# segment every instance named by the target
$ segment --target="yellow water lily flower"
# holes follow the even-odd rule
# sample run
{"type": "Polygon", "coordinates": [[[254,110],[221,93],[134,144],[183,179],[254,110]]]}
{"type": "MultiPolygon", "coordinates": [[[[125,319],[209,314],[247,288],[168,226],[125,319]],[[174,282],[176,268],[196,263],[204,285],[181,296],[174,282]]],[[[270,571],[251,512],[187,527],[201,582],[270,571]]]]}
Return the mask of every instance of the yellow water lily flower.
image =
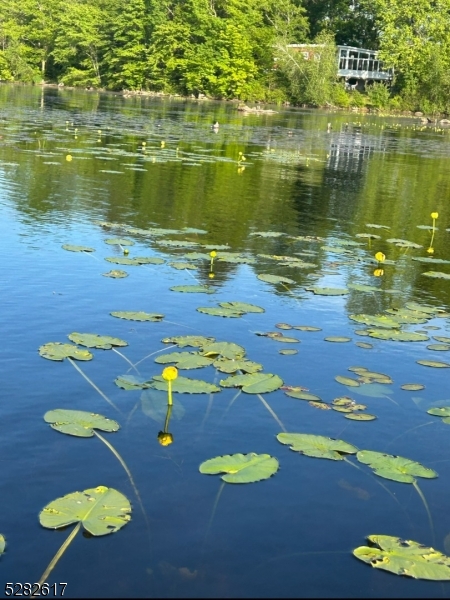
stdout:
{"type": "Polygon", "coordinates": [[[217,252],[214,250],[213,250],[209,253],[211,257],[211,258],[215,258],[217,256],[217,252]]]}
{"type": "Polygon", "coordinates": [[[375,269],[373,275],[379,277],[384,275],[384,270],[379,268],[377,269],[375,269]]]}
{"type": "Polygon", "coordinates": [[[431,218],[434,220],[438,218],[439,215],[438,212],[432,212],[431,214],[431,218]]]}
{"type": "Polygon", "coordinates": [[[377,252],[375,255],[375,259],[380,263],[384,262],[386,258],[385,254],[381,252],[377,252]]]}
{"type": "Polygon", "coordinates": [[[158,437],[158,442],[163,446],[167,446],[173,443],[173,435],[170,433],[162,431],[161,430],[158,434],[157,439],[158,437]]]}
{"type": "Polygon", "coordinates": [[[162,375],[163,379],[169,382],[170,382],[176,379],[178,375],[178,371],[176,367],[172,366],[168,366],[162,371],[162,375]]]}
{"type": "Polygon", "coordinates": [[[67,156],[66,154],[66,161],[70,162],[72,161],[72,157],[69,153],[67,156]]]}
{"type": "Polygon", "coordinates": [[[434,254],[434,248],[430,246],[427,250],[427,253],[430,254],[434,254]]]}

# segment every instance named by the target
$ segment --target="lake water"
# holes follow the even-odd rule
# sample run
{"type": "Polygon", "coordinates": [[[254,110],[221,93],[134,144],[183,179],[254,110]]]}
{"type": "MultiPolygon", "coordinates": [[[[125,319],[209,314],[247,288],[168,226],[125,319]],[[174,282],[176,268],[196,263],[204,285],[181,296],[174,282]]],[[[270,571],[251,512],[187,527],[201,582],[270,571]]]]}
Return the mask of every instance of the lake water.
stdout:
{"type": "MultiPolygon", "coordinates": [[[[450,281],[423,275],[429,271],[450,274],[450,264],[415,261],[420,257],[450,261],[450,132],[418,127],[413,120],[287,109],[272,115],[244,116],[235,104],[135,98],[104,94],[2,85],[0,89],[0,222],[4,264],[2,270],[2,395],[0,429],[0,531],[7,539],[7,551],[0,559],[2,582],[36,582],[73,527],[55,531],[41,527],[38,513],[51,501],[72,492],[105,486],[119,490],[132,502],[132,521],[112,535],[93,537],[78,533],[46,581],[67,583],[66,597],[359,597],[450,597],[450,584],[399,577],[358,561],[352,553],[371,533],[411,539],[450,555],[450,488],[449,425],[426,412],[433,406],[450,406],[449,369],[420,365],[417,359],[450,363],[449,345],[432,337],[450,337],[450,281]],[[174,348],[161,339],[195,334],[241,345],[248,358],[283,380],[285,386],[301,386],[324,401],[326,410],[278,390],[260,396],[225,387],[215,394],[176,394],[169,428],[174,443],[161,446],[156,438],[164,426],[166,394],[152,390],[123,390],[113,382],[120,375],[140,375],[144,381],[161,374],[164,365],[153,360],[172,351],[195,351],[199,348],[174,348]],[[286,431],[342,439],[358,448],[407,457],[437,471],[438,479],[417,479],[431,516],[413,485],[379,477],[349,454],[346,461],[310,458],[276,441],[283,425],[286,431]],[[142,500],[142,509],[125,470],[99,439],[62,435],[43,421],[43,414],[55,408],[96,412],[121,423],[118,433],[102,433],[125,460],[142,500]],[[272,478],[244,485],[222,484],[219,476],[200,474],[199,464],[216,456],[252,452],[277,457],[280,467],[272,478]],[[115,336],[129,343],[118,351],[94,349],[92,361],[74,361],[106,399],[69,363],[41,358],[38,347],[50,342],[68,343],[72,332],[115,336]],[[386,316],[412,302],[436,308],[419,324],[402,324],[400,332],[421,332],[423,341],[394,341],[369,337],[366,330],[375,327],[349,319],[349,315],[386,316]],[[344,396],[364,404],[376,420],[358,422],[331,408],[333,399],[344,396]],[[220,302],[247,302],[265,310],[229,318],[198,312],[198,307],[218,307],[220,302]],[[338,375],[358,379],[354,365],[389,376],[393,383],[363,382],[352,388],[336,381],[338,375]],[[112,311],[143,311],[165,315],[159,323],[114,319],[112,311]],[[121,265],[104,260],[124,258],[123,248],[129,248],[128,257],[161,257],[163,264],[121,265]],[[173,285],[210,285],[212,294],[172,292],[173,285]],[[343,295],[320,295],[307,287],[343,289],[343,295]],[[94,253],[64,251],[65,243],[93,248],[94,253]],[[432,234],[430,212],[438,212],[432,254],[428,252],[432,234]],[[257,278],[263,274],[289,278],[290,282],[271,283],[257,278]],[[117,236],[135,243],[127,247],[104,243],[117,236]],[[276,328],[279,323],[318,328],[312,331],[276,328]],[[129,274],[119,279],[101,276],[115,268],[129,274]],[[299,341],[286,343],[264,333],[276,332],[299,341]],[[403,384],[422,384],[425,388],[414,392],[400,389],[403,384]],[[175,269],[170,262],[191,262],[192,269],[175,269]],[[383,251],[387,263],[378,265],[373,256],[383,251]],[[324,341],[329,336],[348,337],[348,342],[324,341]],[[405,240],[421,246],[398,245],[387,239],[405,240]],[[211,266],[209,251],[219,250],[211,266]],[[363,233],[381,236],[370,241],[363,233]]],[[[212,367],[178,371],[180,375],[217,384],[228,376],[212,367]]]]}

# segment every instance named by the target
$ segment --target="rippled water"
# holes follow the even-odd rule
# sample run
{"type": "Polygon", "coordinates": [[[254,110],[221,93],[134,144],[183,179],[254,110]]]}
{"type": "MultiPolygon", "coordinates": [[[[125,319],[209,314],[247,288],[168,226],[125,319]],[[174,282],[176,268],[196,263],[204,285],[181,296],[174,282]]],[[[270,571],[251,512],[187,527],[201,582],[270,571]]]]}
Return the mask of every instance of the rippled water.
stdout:
{"type": "MultiPolygon", "coordinates": [[[[422,275],[429,270],[450,273],[449,265],[414,262],[413,256],[450,260],[449,131],[418,127],[412,120],[285,109],[273,115],[243,116],[234,104],[134,98],[113,95],[1,85],[0,90],[0,224],[3,249],[1,326],[3,331],[1,432],[0,529],[7,539],[7,552],[0,560],[4,582],[36,582],[70,531],[50,531],[39,526],[38,514],[49,501],[69,493],[104,485],[121,490],[133,504],[132,522],[114,535],[96,538],[77,536],[51,574],[48,582],[67,582],[66,597],[280,596],[449,597],[450,585],[411,580],[373,569],[351,556],[368,534],[384,534],[415,540],[450,554],[448,426],[426,412],[431,405],[450,406],[448,370],[420,366],[416,360],[450,361],[450,352],[427,349],[435,340],[411,343],[380,340],[354,333],[366,327],[348,318],[353,314],[375,315],[413,301],[438,307],[443,315],[401,329],[449,337],[450,281],[422,275]],[[150,412],[140,390],[124,391],[113,383],[131,367],[115,352],[94,350],[94,360],[77,364],[122,412],[117,413],[68,362],[52,362],[39,357],[38,348],[48,342],[65,342],[72,331],[118,336],[130,344],[120,350],[132,364],[163,348],[162,338],[193,333],[243,345],[248,357],[293,386],[303,386],[327,403],[344,394],[364,403],[377,420],[366,422],[351,421],[335,410],[320,410],[279,390],[263,395],[277,419],[255,394],[242,394],[229,406],[237,390],[224,388],[217,394],[174,394],[185,414],[169,423],[175,443],[163,448],[156,440],[165,418],[150,412]],[[359,471],[343,461],[316,460],[291,451],[275,439],[281,429],[277,418],[289,432],[310,433],[343,439],[355,446],[408,457],[438,471],[438,479],[419,480],[434,522],[431,529],[425,507],[412,486],[375,477],[362,464],[359,471]],[[41,417],[55,407],[97,412],[120,422],[119,433],[105,434],[125,460],[136,482],[148,519],[148,528],[126,473],[98,439],[68,437],[50,429],[41,417]],[[221,483],[219,478],[198,473],[200,463],[216,455],[263,452],[279,458],[280,470],[269,480],[247,485],[225,485],[210,521],[221,483]],[[348,367],[356,365],[392,376],[388,397],[367,397],[334,381],[336,375],[353,376],[348,367]],[[240,263],[215,258],[212,279],[209,260],[191,260],[196,270],[176,270],[168,264],[192,251],[205,252],[222,245],[240,256],[240,263]],[[226,301],[248,302],[263,307],[266,312],[235,318],[214,317],[195,310],[226,301]],[[121,236],[134,242],[129,256],[155,256],[164,259],[164,265],[120,266],[103,259],[124,256],[120,247],[105,244],[106,239],[121,236]],[[161,323],[123,321],[109,315],[118,309],[164,313],[161,323]],[[214,295],[170,292],[172,285],[211,284],[214,295]],[[371,259],[380,250],[392,261],[377,278],[371,259]],[[307,287],[347,288],[345,296],[315,296],[307,287]],[[259,280],[257,274],[283,275],[295,283],[279,286],[259,280]],[[275,331],[296,337],[301,343],[283,344],[260,334],[275,331]],[[279,322],[319,327],[315,332],[276,329],[279,322]],[[426,252],[430,242],[431,212],[439,212],[432,255],[426,252]],[[94,247],[92,254],[64,251],[63,243],[94,247]],[[126,269],[130,276],[119,280],[101,276],[112,268],[126,269]],[[401,248],[385,240],[395,237],[422,245],[418,248],[401,248]],[[317,266],[302,268],[286,265],[287,255],[317,266]],[[423,391],[407,392],[399,387],[407,382],[424,384],[423,391]],[[327,336],[348,336],[348,343],[324,342],[327,336]],[[378,291],[359,291],[348,284],[374,285],[378,291]],[[297,355],[281,355],[279,349],[298,348],[297,355]],[[369,243],[359,233],[381,235],[369,243]],[[191,247],[175,247],[173,241],[191,242],[191,247]],[[362,341],[372,343],[372,349],[355,345],[362,341]],[[218,119],[218,133],[210,127],[218,119]],[[175,230],[159,235],[157,229],[175,230]]],[[[209,367],[182,373],[216,383],[226,376],[209,367]]],[[[152,355],[137,366],[145,379],[162,372],[152,355]]]]}

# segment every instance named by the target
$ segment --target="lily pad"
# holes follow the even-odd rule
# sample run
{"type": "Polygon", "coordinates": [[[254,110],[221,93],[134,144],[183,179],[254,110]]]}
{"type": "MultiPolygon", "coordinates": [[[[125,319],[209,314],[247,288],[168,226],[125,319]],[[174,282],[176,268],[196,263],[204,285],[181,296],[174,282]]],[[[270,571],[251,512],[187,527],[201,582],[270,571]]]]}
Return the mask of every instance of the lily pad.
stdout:
{"type": "Polygon", "coordinates": [[[353,387],[357,387],[361,385],[360,384],[357,380],[347,377],[338,375],[338,376],[334,377],[337,382],[347,386],[353,387]]]}
{"type": "Polygon", "coordinates": [[[102,274],[103,276],[111,278],[123,278],[128,277],[128,273],[126,271],[120,270],[112,270],[110,271],[102,274]]]}
{"type": "Polygon", "coordinates": [[[177,262],[172,262],[168,263],[169,265],[170,266],[178,270],[182,270],[186,269],[191,270],[196,270],[197,268],[196,266],[191,263],[187,262],[175,261],[177,262]]]}
{"type": "Polygon", "coordinates": [[[201,313],[206,314],[213,316],[228,318],[237,318],[242,317],[244,313],[236,310],[219,307],[198,307],[196,310],[201,313]]]}
{"type": "Polygon", "coordinates": [[[421,384],[403,384],[402,386],[401,384],[401,389],[408,391],[417,391],[421,390],[425,388],[425,386],[421,384]]]}
{"type": "Polygon", "coordinates": [[[355,342],[355,345],[361,348],[368,349],[372,349],[373,347],[373,345],[369,343],[363,342],[355,342]]]}
{"type": "Polygon", "coordinates": [[[352,420],[361,421],[371,421],[376,419],[377,417],[374,415],[367,413],[355,413],[353,412],[345,415],[345,418],[352,420]]]}
{"type": "Polygon", "coordinates": [[[165,315],[157,313],[152,313],[129,311],[116,311],[110,313],[112,316],[127,320],[142,321],[161,322],[165,315]]]}
{"type": "Polygon", "coordinates": [[[392,318],[385,315],[375,315],[357,314],[353,314],[348,316],[353,321],[367,325],[371,325],[377,327],[391,329],[399,328],[400,324],[392,318]]]}
{"type": "Polygon", "coordinates": [[[420,579],[443,581],[450,580],[450,558],[431,547],[427,547],[417,542],[396,537],[383,535],[369,535],[368,539],[372,545],[358,547],[353,552],[354,556],[375,568],[385,570],[395,574],[420,579]]]}
{"type": "Polygon", "coordinates": [[[129,391],[129,390],[133,390],[149,388],[151,384],[148,380],[142,377],[138,377],[131,375],[123,375],[117,377],[114,381],[115,384],[122,389],[129,391]]]}
{"type": "Polygon", "coordinates": [[[431,478],[435,478],[439,475],[433,470],[424,466],[417,462],[403,457],[391,455],[380,452],[362,450],[357,453],[357,457],[358,461],[369,466],[374,470],[375,474],[388,479],[404,483],[415,483],[415,477],[431,478]]]}
{"type": "Polygon", "coordinates": [[[441,417],[448,418],[450,417],[450,406],[443,406],[445,407],[432,408],[428,409],[427,412],[428,414],[441,417]]]}
{"type": "Polygon", "coordinates": [[[349,292],[349,290],[344,288],[339,288],[317,287],[306,287],[305,290],[313,292],[315,295],[332,296],[338,296],[347,295],[349,292]]]}
{"type": "Polygon", "coordinates": [[[293,329],[293,326],[289,324],[285,323],[278,323],[274,326],[276,327],[283,330],[289,330],[293,329]]]}
{"type": "Polygon", "coordinates": [[[106,349],[110,349],[114,346],[123,347],[129,344],[125,341],[115,337],[107,336],[101,336],[97,334],[81,333],[74,332],[68,335],[69,339],[76,344],[87,347],[91,348],[106,349]]]}
{"type": "Polygon", "coordinates": [[[380,289],[374,286],[363,284],[353,283],[349,283],[347,287],[356,291],[367,292],[376,292],[380,291],[380,289]]]}
{"type": "Polygon", "coordinates": [[[279,284],[295,284],[295,281],[286,277],[277,276],[269,274],[260,274],[256,277],[263,281],[268,283],[279,284]]]}
{"type": "Polygon", "coordinates": [[[448,344],[432,344],[427,346],[427,349],[435,351],[449,351],[450,349],[450,345],[448,344]]]}
{"type": "Polygon", "coordinates": [[[81,349],[74,345],[56,342],[50,342],[39,347],[39,354],[44,358],[56,361],[62,361],[67,358],[72,358],[77,360],[86,361],[93,359],[93,355],[87,350],[81,349]]]}
{"type": "MultiPolygon", "coordinates": [[[[171,386],[173,392],[193,394],[208,393],[213,393],[220,392],[220,388],[217,386],[206,382],[202,380],[192,379],[178,375],[177,379],[173,380],[171,386]]],[[[159,390],[166,391],[168,390],[168,382],[161,376],[154,376],[149,387],[159,390]]]]}
{"type": "Polygon", "coordinates": [[[421,365],[430,367],[439,368],[446,368],[450,367],[450,364],[444,362],[428,360],[417,360],[416,362],[421,365]]]}
{"type": "Polygon", "coordinates": [[[426,263],[449,264],[450,264],[450,260],[428,257],[412,257],[412,260],[415,261],[426,263]]]}
{"type": "Polygon", "coordinates": [[[167,338],[163,338],[161,341],[164,343],[176,344],[179,348],[186,347],[201,347],[214,342],[216,338],[209,337],[189,335],[184,336],[175,336],[167,338]]]}
{"type": "Polygon", "coordinates": [[[446,344],[450,344],[450,337],[442,336],[433,336],[433,339],[439,342],[445,343],[446,344]]]}
{"type": "Polygon", "coordinates": [[[104,259],[108,262],[115,264],[125,265],[132,266],[138,266],[142,263],[140,263],[134,258],[122,257],[107,257],[104,259]]]}
{"type": "Polygon", "coordinates": [[[396,330],[378,329],[369,329],[367,334],[371,337],[378,339],[397,341],[404,342],[415,342],[426,341],[430,338],[425,334],[414,332],[409,332],[396,330]]]}
{"type": "Polygon", "coordinates": [[[422,273],[422,275],[427,276],[433,278],[450,279],[450,274],[448,273],[433,271],[430,271],[422,273]]]}
{"type": "Polygon", "coordinates": [[[174,352],[167,354],[161,355],[155,359],[155,363],[163,364],[174,363],[178,369],[193,369],[205,367],[213,363],[213,359],[202,355],[197,352],[174,352]]]}
{"type": "Polygon", "coordinates": [[[385,384],[375,383],[363,383],[357,388],[352,389],[352,392],[356,393],[356,394],[374,398],[389,398],[389,394],[393,393],[392,389],[387,387],[385,384]]]}
{"type": "Polygon", "coordinates": [[[338,440],[323,436],[310,434],[288,433],[281,433],[277,435],[277,440],[283,444],[290,445],[291,450],[298,452],[311,457],[331,459],[332,460],[343,460],[342,454],[356,454],[358,450],[356,447],[342,440],[338,440]]]}
{"type": "Polygon", "coordinates": [[[160,265],[165,263],[165,260],[161,258],[152,256],[150,257],[135,257],[133,260],[142,265],[147,264],[149,264],[160,265]]]}
{"type": "Polygon", "coordinates": [[[280,351],[279,349],[279,354],[286,355],[293,355],[298,354],[298,350],[294,349],[281,349],[280,351]]]}
{"type": "Polygon", "coordinates": [[[203,345],[202,350],[202,354],[205,356],[216,357],[220,357],[230,359],[240,359],[244,357],[245,353],[245,349],[241,346],[237,344],[230,342],[214,342],[203,345]]]}
{"type": "Polygon", "coordinates": [[[101,415],[84,411],[65,409],[56,409],[45,412],[44,419],[47,423],[50,423],[52,428],[63,433],[79,437],[90,437],[94,436],[94,429],[98,429],[102,431],[111,432],[117,431],[120,427],[118,423],[101,415]]]}
{"type": "Polygon", "coordinates": [[[348,337],[334,336],[327,336],[329,337],[325,337],[324,340],[330,342],[339,343],[350,342],[351,340],[352,339],[348,337]]]}
{"type": "Polygon", "coordinates": [[[122,238],[110,238],[105,240],[105,243],[111,245],[132,246],[134,245],[134,242],[130,240],[122,238]]]}
{"type": "Polygon", "coordinates": [[[250,373],[252,374],[234,375],[229,377],[219,382],[222,387],[241,387],[243,392],[251,394],[257,394],[268,393],[276,390],[283,385],[282,379],[277,375],[266,373],[250,373]]]}
{"type": "Polygon", "coordinates": [[[308,401],[322,401],[322,399],[318,396],[311,393],[309,393],[305,391],[297,391],[293,390],[293,391],[290,390],[285,392],[287,396],[297,399],[308,401]]]}
{"type": "Polygon", "coordinates": [[[95,250],[96,249],[84,246],[82,246],[67,244],[65,244],[61,247],[65,250],[73,252],[94,252],[95,250]]]}
{"type": "Polygon", "coordinates": [[[242,371],[245,373],[255,373],[261,371],[264,367],[260,364],[249,360],[243,359],[237,360],[221,358],[214,361],[213,366],[221,372],[228,373],[234,373],[238,371],[242,371]]]}
{"type": "Polygon", "coordinates": [[[199,468],[200,472],[204,474],[213,474],[226,473],[220,478],[227,483],[250,483],[268,479],[278,471],[279,464],[277,459],[267,454],[260,454],[250,453],[246,455],[242,454],[226,455],[213,458],[202,463],[199,468]]]}
{"type": "Polygon", "coordinates": [[[239,302],[235,301],[236,302],[220,302],[219,305],[224,308],[237,311],[243,313],[262,313],[266,311],[262,308],[255,305],[243,302],[239,302]]]}
{"type": "Polygon", "coordinates": [[[204,285],[180,285],[178,286],[174,286],[170,288],[171,291],[187,293],[205,293],[210,294],[214,293],[214,288],[204,285]]]}
{"type": "Polygon", "coordinates": [[[302,331],[314,332],[321,331],[322,329],[318,327],[300,325],[296,326],[293,326],[294,329],[302,331]]]}
{"type": "Polygon", "coordinates": [[[130,521],[131,505],[127,498],[115,489],[102,486],[68,494],[51,502],[45,506],[39,515],[40,524],[45,528],[56,529],[80,522],[89,533],[94,536],[101,536],[116,532],[130,521]]]}

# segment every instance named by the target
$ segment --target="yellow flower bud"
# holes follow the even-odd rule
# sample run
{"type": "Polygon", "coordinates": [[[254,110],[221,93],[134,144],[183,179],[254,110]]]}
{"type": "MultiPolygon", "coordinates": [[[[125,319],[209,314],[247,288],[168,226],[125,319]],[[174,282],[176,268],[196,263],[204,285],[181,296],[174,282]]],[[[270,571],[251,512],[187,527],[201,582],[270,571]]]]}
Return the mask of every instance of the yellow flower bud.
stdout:
{"type": "Polygon", "coordinates": [[[430,254],[434,254],[434,249],[433,247],[429,247],[427,250],[427,253],[430,254]]]}
{"type": "Polygon", "coordinates": [[[439,215],[438,212],[432,212],[431,215],[432,219],[437,219],[439,215]]]}
{"type": "Polygon", "coordinates": [[[125,247],[123,251],[124,255],[128,255],[129,254],[129,250],[126,248],[125,247]]]}
{"type": "Polygon", "coordinates": [[[217,255],[217,254],[216,250],[212,250],[210,253],[211,258],[215,258],[217,255]]]}
{"type": "Polygon", "coordinates": [[[162,431],[161,430],[158,434],[157,439],[158,437],[158,442],[163,446],[167,446],[173,443],[173,435],[170,433],[162,431]]]}
{"type": "Polygon", "coordinates": [[[167,381],[172,381],[176,379],[178,375],[178,371],[176,367],[172,366],[170,366],[163,369],[162,375],[163,379],[167,381]]]}
{"type": "Polygon", "coordinates": [[[67,156],[66,154],[66,161],[70,162],[72,161],[72,157],[69,153],[67,156]]]}
{"type": "Polygon", "coordinates": [[[379,262],[384,262],[386,257],[385,257],[384,253],[380,252],[377,252],[375,255],[375,259],[379,262]]]}
{"type": "Polygon", "coordinates": [[[375,269],[373,275],[378,277],[383,276],[384,272],[384,270],[382,269],[375,269]]]}
{"type": "Polygon", "coordinates": [[[215,274],[211,272],[211,274],[210,272],[208,276],[211,280],[212,279],[215,277],[215,274]]]}

